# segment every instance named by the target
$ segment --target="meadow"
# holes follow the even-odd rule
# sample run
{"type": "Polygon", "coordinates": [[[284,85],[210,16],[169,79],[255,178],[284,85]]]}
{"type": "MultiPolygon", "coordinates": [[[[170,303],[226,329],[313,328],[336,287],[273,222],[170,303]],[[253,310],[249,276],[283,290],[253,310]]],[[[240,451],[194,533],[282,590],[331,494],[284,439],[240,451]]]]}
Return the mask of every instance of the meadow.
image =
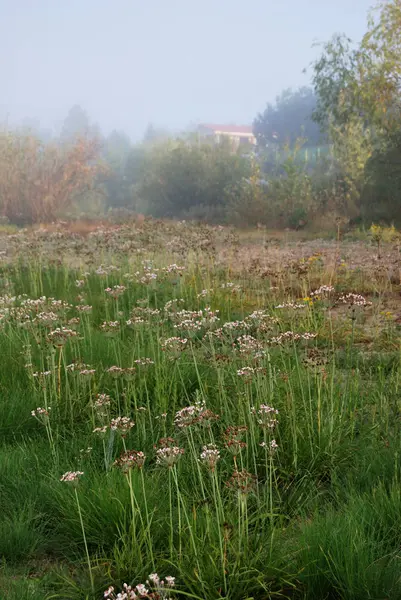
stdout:
{"type": "Polygon", "coordinates": [[[76,232],[65,226],[5,233],[0,236],[0,433],[0,598],[10,600],[111,600],[189,598],[200,600],[303,599],[392,600],[401,599],[401,531],[400,242],[395,239],[378,248],[368,240],[303,240],[290,234],[273,235],[261,229],[242,234],[233,229],[147,220],[138,223],[76,232]]]}

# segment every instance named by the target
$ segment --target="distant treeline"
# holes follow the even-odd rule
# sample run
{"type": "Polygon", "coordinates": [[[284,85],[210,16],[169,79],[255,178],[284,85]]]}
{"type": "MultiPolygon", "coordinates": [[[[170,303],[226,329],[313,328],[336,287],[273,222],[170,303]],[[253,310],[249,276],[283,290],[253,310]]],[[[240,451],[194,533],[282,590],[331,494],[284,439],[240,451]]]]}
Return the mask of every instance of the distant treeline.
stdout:
{"type": "Polygon", "coordinates": [[[400,103],[401,63],[401,0],[390,0],[369,20],[368,29],[361,43],[355,48],[345,36],[336,36],[323,47],[321,55],[312,67],[312,87],[285,91],[255,117],[253,125],[258,147],[234,151],[228,140],[215,144],[200,142],[195,132],[172,137],[165,131],[149,126],[141,143],[133,144],[125,133],[115,131],[104,138],[81,107],[75,105],[70,111],[58,136],[52,137],[34,128],[5,129],[0,135],[0,215],[11,222],[20,225],[63,218],[94,217],[108,215],[120,218],[136,213],[246,225],[265,224],[272,227],[304,227],[311,223],[323,226],[339,217],[351,223],[379,221],[401,223],[401,107],[400,103]]]}

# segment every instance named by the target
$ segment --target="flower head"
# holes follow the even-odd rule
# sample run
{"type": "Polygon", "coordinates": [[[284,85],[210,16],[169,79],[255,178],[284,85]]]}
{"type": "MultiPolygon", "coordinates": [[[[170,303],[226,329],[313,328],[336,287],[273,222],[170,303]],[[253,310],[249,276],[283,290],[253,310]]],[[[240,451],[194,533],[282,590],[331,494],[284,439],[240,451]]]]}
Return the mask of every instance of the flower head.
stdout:
{"type": "Polygon", "coordinates": [[[132,469],[137,469],[139,470],[143,468],[146,459],[146,455],[141,451],[131,450],[126,450],[114,463],[114,465],[120,468],[124,473],[128,473],[132,469]]]}
{"type": "Polygon", "coordinates": [[[274,415],[278,415],[278,410],[275,409],[267,405],[263,404],[257,409],[254,407],[251,408],[251,412],[257,417],[257,422],[262,428],[266,428],[272,430],[277,425],[277,420],[274,415]]]}
{"type": "Polygon", "coordinates": [[[76,472],[69,471],[65,473],[64,473],[60,479],[61,482],[72,483],[76,485],[78,484],[80,478],[84,473],[80,471],[74,471],[76,472]]]}
{"type": "Polygon", "coordinates": [[[202,463],[213,472],[215,470],[217,463],[220,458],[220,452],[215,444],[210,444],[203,446],[202,451],[200,458],[202,463]]]}
{"type": "Polygon", "coordinates": [[[179,447],[175,445],[175,440],[171,438],[162,438],[159,442],[159,447],[156,451],[156,460],[157,464],[171,468],[175,466],[178,462],[181,457],[184,453],[184,449],[179,447]]]}
{"type": "Polygon", "coordinates": [[[129,417],[124,417],[120,416],[116,418],[111,420],[110,428],[115,431],[117,431],[124,437],[130,430],[135,424],[129,417]]]}

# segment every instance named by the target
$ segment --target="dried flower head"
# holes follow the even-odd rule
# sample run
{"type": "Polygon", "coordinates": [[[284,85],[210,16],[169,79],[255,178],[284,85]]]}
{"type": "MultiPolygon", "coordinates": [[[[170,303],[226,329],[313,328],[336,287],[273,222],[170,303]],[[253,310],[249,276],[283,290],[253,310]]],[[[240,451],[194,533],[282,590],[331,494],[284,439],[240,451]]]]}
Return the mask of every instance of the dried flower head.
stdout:
{"type": "Polygon", "coordinates": [[[235,470],[232,475],[229,481],[226,482],[226,486],[230,489],[236,492],[240,495],[245,496],[254,491],[256,484],[257,480],[256,476],[244,469],[240,470],[242,471],[235,470]]]}
{"type": "Polygon", "coordinates": [[[245,426],[229,426],[225,431],[223,435],[225,442],[225,446],[234,456],[238,456],[242,449],[248,445],[242,439],[248,428],[245,426]]]}

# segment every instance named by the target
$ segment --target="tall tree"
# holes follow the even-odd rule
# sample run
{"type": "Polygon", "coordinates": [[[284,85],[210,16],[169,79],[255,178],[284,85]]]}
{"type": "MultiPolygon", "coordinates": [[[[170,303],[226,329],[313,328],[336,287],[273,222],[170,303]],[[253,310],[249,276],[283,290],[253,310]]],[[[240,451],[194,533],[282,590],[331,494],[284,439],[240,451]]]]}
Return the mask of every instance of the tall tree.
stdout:
{"type": "Polygon", "coordinates": [[[263,113],[260,113],[256,118],[253,125],[254,130],[259,146],[264,147],[268,146],[269,144],[292,145],[301,137],[305,139],[305,145],[313,146],[317,145],[321,137],[318,125],[312,120],[312,114],[316,107],[316,99],[313,90],[307,87],[302,87],[297,90],[287,89],[282,92],[276,99],[275,104],[269,103],[263,113]]]}
{"type": "Polygon", "coordinates": [[[121,207],[126,206],[131,202],[130,183],[127,174],[127,162],[131,152],[131,145],[129,137],[125,134],[114,130],[110,134],[104,141],[102,151],[103,156],[108,167],[107,172],[101,177],[107,193],[107,202],[110,207],[121,207]]]}
{"type": "MultiPolygon", "coordinates": [[[[366,184],[370,177],[369,168],[374,165],[374,180],[378,182],[377,167],[388,149],[393,157],[399,150],[399,140],[393,133],[401,129],[401,110],[400,97],[401,75],[401,0],[381,1],[368,20],[368,29],[359,46],[352,46],[352,42],[344,36],[336,36],[324,45],[323,53],[314,64],[313,81],[316,95],[318,100],[314,118],[327,132],[334,147],[334,152],[348,189],[350,206],[361,208],[364,201],[366,184]],[[372,163],[373,154],[376,158],[372,163]]],[[[381,177],[380,186],[384,189],[384,181],[381,177]]],[[[376,203],[380,202],[379,191],[376,203]]]]}
{"type": "Polygon", "coordinates": [[[71,142],[78,138],[87,137],[100,138],[99,126],[90,123],[89,117],[86,111],[79,105],[74,105],[69,111],[64,121],[59,139],[63,142],[71,142]]]}

